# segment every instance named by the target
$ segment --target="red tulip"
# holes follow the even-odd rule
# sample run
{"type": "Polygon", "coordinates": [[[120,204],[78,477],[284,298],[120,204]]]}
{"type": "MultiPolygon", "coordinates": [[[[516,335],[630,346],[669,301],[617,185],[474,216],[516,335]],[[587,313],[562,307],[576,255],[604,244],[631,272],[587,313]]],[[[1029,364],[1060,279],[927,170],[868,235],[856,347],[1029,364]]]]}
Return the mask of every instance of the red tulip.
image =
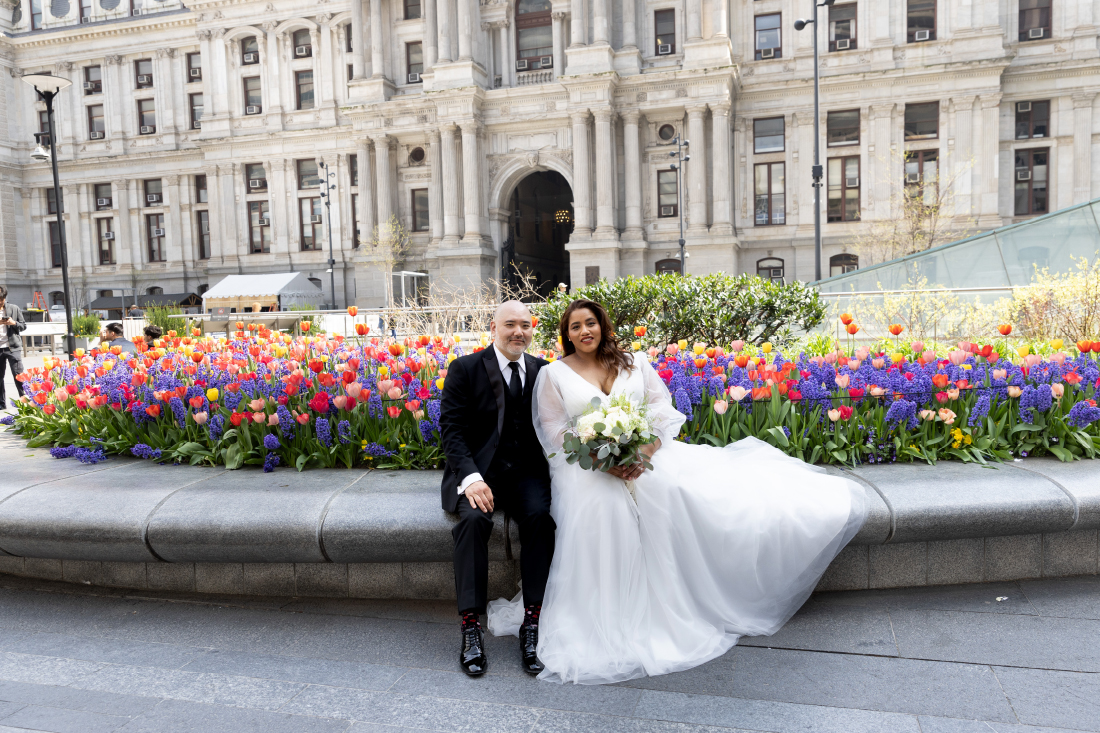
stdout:
{"type": "Polygon", "coordinates": [[[838,408],[841,419],[846,421],[852,416],[853,412],[853,408],[847,405],[843,405],[838,408]]]}
{"type": "Polygon", "coordinates": [[[146,407],[145,411],[148,416],[155,419],[159,417],[161,413],[161,408],[159,404],[154,404],[146,407]]]}
{"type": "Polygon", "coordinates": [[[386,408],[388,413],[391,418],[397,418],[401,413],[401,407],[397,406],[390,406],[386,408]]]}

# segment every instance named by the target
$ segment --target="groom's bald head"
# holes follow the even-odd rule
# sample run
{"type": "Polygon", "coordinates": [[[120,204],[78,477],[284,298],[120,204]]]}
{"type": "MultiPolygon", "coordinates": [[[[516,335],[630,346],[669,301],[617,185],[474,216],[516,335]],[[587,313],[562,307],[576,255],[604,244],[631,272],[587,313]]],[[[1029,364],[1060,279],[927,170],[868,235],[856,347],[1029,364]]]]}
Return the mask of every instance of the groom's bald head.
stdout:
{"type": "Polygon", "coordinates": [[[490,327],[495,347],[512,360],[518,359],[530,345],[533,338],[533,321],[531,312],[527,305],[517,300],[510,300],[502,303],[496,308],[490,327]]]}

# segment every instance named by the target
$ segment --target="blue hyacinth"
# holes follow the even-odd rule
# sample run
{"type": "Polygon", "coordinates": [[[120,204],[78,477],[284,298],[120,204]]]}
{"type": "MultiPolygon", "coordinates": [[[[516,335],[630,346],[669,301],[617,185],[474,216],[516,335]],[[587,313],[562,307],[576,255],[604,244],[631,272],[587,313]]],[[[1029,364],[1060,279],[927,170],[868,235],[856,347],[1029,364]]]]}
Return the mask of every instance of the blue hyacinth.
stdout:
{"type": "Polygon", "coordinates": [[[271,451],[278,450],[281,446],[279,439],[275,434],[268,434],[264,436],[263,443],[266,450],[271,451]]]}
{"type": "Polygon", "coordinates": [[[316,435],[320,442],[327,447],[332,446],[332,435],[330,425],[328,420],[324,418],[317,418],[315,425],[315,429],[316,435]]]}
{"type": "Polygon", "coordinates": [[[131,453],[136,457],[143,459],[150,459],[155,460],[160,458],[162,453],[161,449],[154,449],[148,445],[143,443],[139,443],[131,447],[131,453]]]}
{"type": "Polygon", "coordinates": [[[273,472],[280,462],[280,458],[278,454],[274,453],[270,453],[264,458],[263,468],[263,472],[268,473],[273,472]]]}

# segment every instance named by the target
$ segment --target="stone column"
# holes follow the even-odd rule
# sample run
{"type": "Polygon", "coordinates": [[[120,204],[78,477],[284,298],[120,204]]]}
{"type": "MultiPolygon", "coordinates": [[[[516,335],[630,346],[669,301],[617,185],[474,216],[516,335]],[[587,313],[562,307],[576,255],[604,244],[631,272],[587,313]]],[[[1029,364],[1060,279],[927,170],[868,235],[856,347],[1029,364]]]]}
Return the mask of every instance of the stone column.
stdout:
{"type": "Polygon", "coordinates": [[[980,177],[983,183],[978,223],[981,228],[999,226],[1000,218],[998,205],[999,173],[999,110],[1002,93],[981,95],[980,100],[982,114],[980,123],[982,132],[979,158],[982,167],[980,177]]]}
{"type": "Polygon", "coordinates": [[[449,62],[453,61],[451,39],[453,19],[453,0],[437,0],[438,18],[438,62],[449,62]]]}
{"type": "Polygon", "coordinates": [[[586,31],[586,15],[584,11],[584,0],[571,0],[571,40],[570,47],[577,47],[585,45],[586,31]]]}
{"type": "Polygon", "coordinates": [[[443,180],[442,167],[442,155],[441,134],[438,128],[433,128],[429,134],[429,148],[428,152],[431,177],[429,185],[429,229],[432,243],[437,246],[444,235],[444,227],[442,193],[443,180]]]}
{"type": "MultiPolygon", "coordinates": [[[[861,194],[863,198],[861,220],[888,219],[893,214],[890,210],[892,193],[897,181],[903,180],[903,171],[900,167],[895,170],[896,162],[891,148],[893,129],[892,119],[895,103],[870,105],[869,115],[870,138],[865,168],[861,170],[861,194]]],[[[746,132],[746,136],[751,129],[751,122],[746,132]]]]}
{"type": "Polygon", "coordinates": [[[501,63],[500,71],[502,78],[502,87],[511,87],[515,86],[515,76],[516,72],[514,60],[514,55],[510,53],[511,49],[511,41],[512,35],[510,31],[510,21],[506,18],[498,23],[499,33],[499,40],[501,63]]]}
{"type": "Polygon", "coordinates": [[[444,244],[456,244],[461,234],[459,227],[459,193],[458,166],[456,146],[456,134],[457,126],[453,123],[446,123],[440,127],[442,158],[442,175],[441,180],[443,197],[444,225],[444,244]]]}
{"type": "Polygon", "coordinates": [[[182,242],[182,231],[180,183],[180,176],[176,175],[164,176],[164,182],[167,188],[167,197],[168,210],[165,220],[166,235],[165,240],[165,256],[167,261],[172,263],[190,260],[184,254],[182,242]]]}
{"type": "Polygon", "coordinates": [[[32,30],[32,5],[31,0],[19,0],[21,8],[21,23],[19,27],[23,27],[27,31],[32,30]]]}
{"type": "Polygon", "coordinates": [[[597,109],[595,113],[595,134],[596,186],[596,227],[595,236],[600,239],[614,239],[618,237],[615,219],[615,204],[614,175],[616,164],[616,153],[612,131],[612,111],[608,109],[597,109]]]}
{"type": "Polygon", "coordinates": [[[686,0],[686,41],[702,40],[702,0],[686,0]]]}
{"type": "Polygon", "coordinates": [[[127,181],[123,180],[112,181],[112,200],[116,215],[112,229],[115,233],[115,244],[116,262],[120,265],[133,263],[130,242],[129,214],[130,204],[127,181]]]}
{"type": "Polygon", "coordinates": [[[364,12],[363,3],[367,0],[351,0],[351,11],[352,55],[353,79],[364,79],[364,72],[366,45],[364,35],[364,12]]]}
{"type": "Polygon", "coordinates": [[[264,85],[263,111],[268,114],[268,120],[278,119],[283,110],[282,101],[282,91],[280,79],[288,74],[280,74],[280,68],[279,37],[276,31],[277,23],[270,21],[263,24],[262,28],[266,34],[263,39],[259,39],[261,47],[261,68],[266,69],[267,81],[264,85]]]}
{"type": "Polygon", "coordinates": [[[563,73],[565,61],[563,32],[562,23],[567,14],[558,10],[552,13],[552,38],[554,69],[553,74],[555,79],[563,73]]]}
{"type": "Polygon", "coordinates": [[[474,23],[472,7],[469,0],[457,0],[458,40],[459,60],[468,60],[472,59],[473,32],[474,23]]]}
{"type": "Polygon", "coordinates": [[[711,105],[712,117],[712,147],[709,157],[713,162],[712,202],[713,214],[712,233],[731,234],[733,230],[731,223],[731,183],[732,169],[729,114],[731,106],[728,101],[711,105]]]}
{"type": "Polygon", "coordinates": [[[707,155],[705,140],[705,116],[707,107],[704,103],[687,107],[691,161],[686,164],[686,178],[688,198],[689,228],[696,232],[707,227],[706,167],[707,155]]]}
{"type": "Polygon", "coordinates": [[[384,227],[389,223],[393,214],[393,201],[390,176],[390,137],[386,135],[382,135],[373,138],[376,165],[375,169],[376,177],[376,186],[375,191],[379,226],[384,227]]]}
{"type": "Polygon", "coordinates": [[[359,225],[361,238],[369,241],[373,234],[375,224],[374,217],[375,208],[374,202],[369,140],[357,140],[357,163],[358,167],[357,218],[359,225]]]}
{"type": "MultiPolygon", "coordinates": [[[[969,216],[973,211],[972,190],[972,166],[975,153],[973,143],[973,109],[975,98],[972,94],[952,99],[955,117],[955,143],[951,166],[957,176],[954,183],[955,193],[955,210],[958,215],[969,216]]],[[[864,172],[862,176],[867,180],[864,172]]]]}
{"type": "Polygon", "coordinates": [[[77,272],[92,267],[96,261],[92,259],[91,246],[92,242],[89,213],[91,209],[88,205],[86,192],[90,184],[73,184],[63,186],[63,196],[65,200],[64,217],[66,229],[69,264],[77,272]]]}
{"type": "MultiPolygon", "coordinates": [[[[622,29],[622,49],[632,49],[637,47],[637,43],[636,0],[622,0],[622,12],[623,16],[622,29]]],[[[719,0],[718,4],[724,4],[727,0],[719,0]]]]}
{"type": "Polygon", "coordinates": [[[590,194],[591,185],[588,134],[588,126],[589,110],[585,110],[571,113],[573,152],[573,183],[575,231],[579,238],[588,238],[592,228],[590,194]]]}
{"type": "MultiPolygon", "coordinates": [[[[269,200],[269,211],[271,215],[271,254],[289,255],[291,244],[291,229],[298,216],[298,211],[287,203],[288,194],[296,190],[294,162],[281,158],[265,161],[265,169],[269,177],[269,191],[273,192],[269,200]]],[[[215,214],[211,212],[212,222],[215,214]]]]}
{"type": "Polygon", "coordinates": [[[1073,174],[1074,186],[1072,204],[1087,202],[1091,198],[1093,105],[1096,97],[1096,92],[1082,92],[1073,95],[1074,114],[1073,153],[1074,157],[1073,174]]]}
{"type": "Polygon", "coordinates": [[[321,23],[319,31],[311,31],[311,38],[315,44],[314,48],[320,48],[320,54],[314,54],[314,79],[320,82],[315,85],[316,106],[332,105],[334,99],[333,60],[333,29],[330,24],[332,14],[324,13],[317,18],[321,23]],[[320,45],[316,45],[319,36],[320,45]]]}
{"type": "Polygon", "coordinates": [[[385,75],[383,49],[383,30],[381,7],[381,0],[370,0],[370,21],[372,78],[383,78],[385,75]]]}
{"type": "Polygon", "coordinates": [[[436,0],[424,0],[424,70],[428,73],[434,66],[437,59],[437,46],[438,40],[436,0]]]}
{"type": "Polygon", "coordinates": [[[724,0],[718,0],[714,5],[713,9],[714,17],[713,16],[714,26],[712,35],[725,38],[729,37],[729,22],[728,18],[729,8],[729,3],[724,0]]]}
{"type": "Polygon", "coordinates": [[[640,113],[635,109],[620,113],[623,121],[625,168],[625,199],[626,229],[623,235],[624,239],[641,239],[643,235],[642,202],[642,174],[641,169],[639,127],[640,113]]]}
{"type": "MultiPolygon", "coordinates": [[[[214,93],[222,100],[226,100],[228,96],[227,62],[225,33],[225,29],[217,29],[212,31],[212,38],[211,45],[213,52],[213,81],[214,93]]],[[[223,115],[229,111],[219,106],[219,109],[223,115]]],[[[127,89],[133,85],[126,85],[127,89]]]]}
{"type": "Polygon", "coordinates": [[[479,173],[479,145],[480,123],[474,120],[460,122],[462,137],[462,172],[465,230],[464,239],[479,240],[482,234],[480,225],[482,214],[479,173]]]}
{"type": "Polygon", "coordinates": [[[129,228],[130,235],[129,239],[131,250],[131,261],[135,267],[139,267],[148,260],[145,251],[145,238],[143,232],[143,224],[142,207],[144,203],[144,198],[141,181],[132,179],[127,182],[129,192],[128,199],[130,206],[126,222],[119,222],[129,228]]]}
{"type": "Polygon", "coordinates": [[[608,0],[591,0],[593,4],[593,44],[608,44],[610,36],[608,0]]]}
{"type": "Polygon", "coordinates": [[[216,221],[220,223],[221,247],[223,262],[227,260],[232,261],[239,257],[240,248],[238,242],[235,212],[235,194],[234,185],[239,164],[219,164],[218,169],[219,188],[218,218],[215,220],[213,212],[211,216],[212,224],[216,221]]]}

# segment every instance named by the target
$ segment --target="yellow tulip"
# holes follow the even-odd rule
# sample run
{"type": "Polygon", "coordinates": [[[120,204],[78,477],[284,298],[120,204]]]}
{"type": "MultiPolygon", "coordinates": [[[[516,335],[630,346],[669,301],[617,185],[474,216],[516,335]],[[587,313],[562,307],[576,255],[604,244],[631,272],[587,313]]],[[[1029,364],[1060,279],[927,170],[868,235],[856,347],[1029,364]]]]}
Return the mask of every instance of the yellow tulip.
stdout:
{"type": "Polygon", "coordinates": [[[642,344],[638,341],[632,341],[631,346],[633,351],[637,351],[641,349],[642,344]]]}
{"type": "Polygon", "coordinates": [[[442,390],[443,390],[444,386],[444,378],[440,377],[435,382],[437,389],[442,390]]]}
{"type": "Polygon", "coordinates": [[[1018,353],[1021,358],[1028,356],[1030,353],[1030,349],[1027,345],[1017,348],[1018,353]]]}
{"type": "Polygon", "coordinates": [[[763,353],[767,354],[771,353],[773,348],[771,342],[764,342],[761,347],[763,353]]]}
{"type": "Polygon", "coordinates": [[[421,347],[417,349],[417,353],[421,355],[426,355],[426,349],[425,347],[421,347]]]}
{"type": "Polygon", "coordinates": [[[970,370],[972,369],[972,365],[968,364],[964,364],[960,367],[964,370],[970,370]]]}
{"type": "Polygon", "coordinates": [[[214,388],[211,388],[206,391],[206,397],[210,402],[214,402],[218,400],[220,394],[218,389],[214,388]]]}
{"type": "Polygon", "coordinates": [[[894,352],[890,354],[892,363],[896,364],[900,362],[904,359],[904,355],[900,352],[894,352]]]}
{"type": "Polygon", "coordinates": [[[688,348],[688,343],[686,339],[680,339],[677,343],[679,349],[683,351],[688,348]]]}
{"type": "Polygon", "coordinates": [[[75,357],[79,358],[84,356],[85,352],[86,351],[82,348],[78,348],[73,351],[75,357]]]}
{"type": "Polygon", "coordinates": [[[457,355],[452,352],[453,353],[449,353],[446,362],[448,365],[452,362],[457,358],[457,355]]]}
{"type": "Polygon", "coordinates": [[[384,378],[388,377],[389,371],[388,367],[384,366],[380,366],[378,369],[378,373],[380,377],[384,378]]]}
{"type": "Polygon", "coordinates": [[[1050,345],[1053,349],[1058,350],[1062,349],[1064,344],[1064,340],[1058,338],[1051,341],[1050,345]]]}
{"type": "Polygon", "coordinates": [[[706,349],[706,344],[699,342],[693,343],[693,351],[695,355],[699,355],[703,354],[706,349]]]}

